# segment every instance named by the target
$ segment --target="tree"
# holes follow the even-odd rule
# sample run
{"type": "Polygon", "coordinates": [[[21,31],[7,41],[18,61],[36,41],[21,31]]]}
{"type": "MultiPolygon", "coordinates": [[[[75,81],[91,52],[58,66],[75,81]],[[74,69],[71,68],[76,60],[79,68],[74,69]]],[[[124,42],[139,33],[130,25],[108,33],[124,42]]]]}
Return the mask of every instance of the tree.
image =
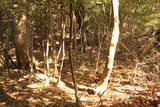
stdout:
{"type": "Polygon", "coordinates": [[[22,0],[22,6],[25,6],[20,8],[22,9],[21,12],[22,10],[19,21],[17,28],[18,26],[18,34],[15,41],[16,41],[17,49],[17,54],[19,55],[17,55],[19,58],[18,57],[19,61],[18,62],[19,66],[22,66],[22,68],[28,68],[30,66],[31,67],[33,66],[31,65],[31,66],[29,65],[33,63],[31,62],[33,61],[32,58],[32,50],[33,38],[31,34],[31,28],[30,21],[27,15],[29,10],[29,2],[26,1],[28,0],[22,0]]]}
{"type": "Polygon", "coordinates": [[[75,93],[76,103],[78,107],[79,105],[78,91],[77,87],[75,73],[73,69],[72,53],[73,41],[72,43],[73,29],[73,2],[71,2],[70,5],[70,41],[69,50],[69,54],[70,68],[72,74],[72,78],[74,85],[75,93]]]}
{"type": "Polygon", "coordinates": [[[100,92],[101,94],[104,93],[108,85],[108,82],[113,68],[114,58],[116,50],[116,48],[119,36],[119,0],[113,0],[113,4],[114,20],[114,26],[112,34],[112,37],[109,49],[109,52],[107,52],[106,62],[105,67],[102,74],[103,78],[103,83],[99,86],[96,88],[96,91],[100,92]]]}

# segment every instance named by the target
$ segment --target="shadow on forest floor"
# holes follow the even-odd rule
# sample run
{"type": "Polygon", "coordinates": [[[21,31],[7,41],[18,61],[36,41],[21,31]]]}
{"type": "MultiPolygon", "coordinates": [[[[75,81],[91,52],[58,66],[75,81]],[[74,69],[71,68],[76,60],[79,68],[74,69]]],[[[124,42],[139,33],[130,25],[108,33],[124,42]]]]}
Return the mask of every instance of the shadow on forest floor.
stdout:
{"type": "MultiPolygon", "coordinates": [[[[0,106],[5,107],[76,107],[75,103],[73,86],[70,72],[64,70],[62,78],[66,86],[60,87],[56,87],[53,83],[46,87],[43,79],[37,78],[37,75],[44,73],[39,71],[31,73],[29,71],[25,70],[11,69],[9,72],[4,70],[5,69],[1,68],[0,77],[0,106]]],[[[79,89],[79,93],[80,99],[82,103],[85,107],[136,107],[134,106],[141,107],[160,107],[160,87],[159,80],[160,76],[158,73],[153,74],[157,79],[154,81],[147,80],[148,75],[146,75],[141,71],[115,66],[115,68],[111,78],[107,93],[101,97],[94,94],[90,94],[84,89],[79,89]]],[[[77,74],[77,79],[78,87],[81,86],[90,87],[94,87],[97,83],[95,85],[95,77],[94,73],[95,68],[89,67],[84,64],[76,68],[77,74]]]]}
{"type": "Polygon", "coordinates": [[[63,106],[71,107],[75,107],[75,104],[72,98],[74,98],[74,93],[73,90],[71,90],[73,94],[72,96],[69,96],[68,93],[65,92],[65,90],[59,88],[54,85],[51,85],[47,87],[44,86],[43,80],[41,80],[37,78],[36,77],[37,74],[41,74],[38,72],[30,73],[29,71],[25,70],[23,70],[13,69],[8,72],[3,69],[1,69],[0,76],[0,107],[65,107],[63,106]],[[36,86],[36,87],[33,86],[37,85],[36,86]]]}

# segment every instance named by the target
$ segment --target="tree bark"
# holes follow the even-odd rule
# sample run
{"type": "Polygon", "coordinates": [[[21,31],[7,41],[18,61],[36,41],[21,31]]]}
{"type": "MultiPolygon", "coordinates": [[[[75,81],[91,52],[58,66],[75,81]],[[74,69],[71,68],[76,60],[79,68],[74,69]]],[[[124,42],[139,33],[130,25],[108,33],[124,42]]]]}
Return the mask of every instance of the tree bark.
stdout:
{"type": "Polygon", "coordinates": [[[78,91],[77,87],[75,73],[73,69],[72,53],[73,44],[72,40],[73,34],[73,4],[71,1],[70,6],[70,40],[69,53],[70,69],[72,74],[72,78],[74,86],[75,93],[76,103],[78,107],[79,105],[78,91]]]}
{"type": "Polygon", "coordinates": [[[65,29],[65,25],[66,27],[65,22],[65,16],[63,14],[63,5],[61,5],[61,38],[62,52],[62,58],[60,68],[59,74],[59,78],[58,82],[62,81],[61,80],[61,78],[62,74],[61,76],[62,72],[64,63],[65,55],[65,34],[66,36],[65,32],[66,34],[65,29]]]}
{"type": "Polygon", "coordinates": [[[113,4],[114,20],[114,26],[112,34],[112,37],[109,49],[109,53],[107,50],[107,55],[105,67],[102,74],[103,79],[103,83],[98,87],[97,88],[98,94],[100,91],[100,94],[103,94],[107,88],[109,79],[113,68],[114,59],[116,50],[116,48],[119,36],[119,0],[112,0],[113,4]]]}
{"type": "Polygon", "coordinates": [[[22,9],[23,13],[22,11],[21,15],[17,28],[18,26],[18,34],[16,38],[15,39],[17,46],[17,50],[18,52],[16,53],[20,54],[18,56],[19,58],[17,59],[21,60],[19,62],[22,66],[22,68],[29,68],[30,64],[31,64],[32,67],[33,65],[33,57],[32,52],[33,38],[31,34],[30,27],[31,27],[29,21],[28,16],[27,18],[27,13],[29,8],[26,0],[23,0],[22,3],[22,4],[27,6],[27,7],[22,9]]]}

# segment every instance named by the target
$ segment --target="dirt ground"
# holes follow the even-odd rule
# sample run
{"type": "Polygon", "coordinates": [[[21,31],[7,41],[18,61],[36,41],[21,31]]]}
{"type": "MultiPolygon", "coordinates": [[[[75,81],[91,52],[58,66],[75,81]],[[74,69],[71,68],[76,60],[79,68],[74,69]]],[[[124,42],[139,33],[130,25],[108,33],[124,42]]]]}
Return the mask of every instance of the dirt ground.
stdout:
{"type": "MultiPolygon", "coordinates": [[[[111,77],[108,89],[102,96],[97,95],[94,93],[89,91],[88,89],[94,89],[97,85],[93,71],[92,70],[95,70],[84,65],[76,69],[77,76],[77,80],[79,92],[78,94],[83,107],[160,107],[160,72],[150,74],[150,76],[142,71],[135,69],[123,68],[116,66],[111,77]],[[155,79],[151,77],[157,77],[155,79]]],[[[74,95],[73,84],[71,78],[71,73],[67,70],[63,72],[62,81],[58,86],[52,83],[53,77],[51,76],[49,77],[50,83],[48,86],[45,86],[45,81],[43,77],[44,74],[43,71],[37,71],[31,74],[29,71],[25,70],[11,69],[10,71],[6,71],[1,68],[0,77],[0,107],[75,107],[75,100],[74,95]]]]}
{"type": "MultiPolygon", "coordinates": [[[[99,62],[98,72],[95,72],[96,58],[97,53],[91,55],[86,53],[85,55],[81,54],[79,56],[75,57],[73,61],[74,65],[74,69],[76,73],[76,77],[78,90],[78,94],[82,107],[160,107],[160,74],[159,57],[157,53],[153,54],[139,63],[137,61],[136,63],[129,59],[125,59],[124,55],[116,55],[115,61],[114,68],[110,79],[108,88],[103,95],[97,95],[94,91],[99,84],[98,78],[100,77],[100,74],[104,67],[105,54],[102,53],[99,62]]],[[[46,76],[44,71],[43,66],[38,70],[31,72],[28,70],[21,70],[12,68],[8,71],[3,68],[5,67],[0,66],[0,107],[76,107],[75,100],[75,96],[72,79],[71,73],[69,69],[69,63],[67,59],[65,59],[64,64],[62,75],[62,80],[57,86],[56,82],[56,78],[51,71],[46,76]]]]}

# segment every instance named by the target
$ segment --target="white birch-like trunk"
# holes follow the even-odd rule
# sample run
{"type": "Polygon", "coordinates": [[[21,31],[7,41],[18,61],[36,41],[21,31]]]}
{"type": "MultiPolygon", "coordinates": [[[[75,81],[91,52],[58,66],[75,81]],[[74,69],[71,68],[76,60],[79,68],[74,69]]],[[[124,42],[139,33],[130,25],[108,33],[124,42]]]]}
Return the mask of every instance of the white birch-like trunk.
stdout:
{"type": "Polygon", "coordinates": [[[119,0],[112,0],[113,4],[114,20],[114,29],[113,27],[112,37],[109,49],[109,53],[108,58],[106,62],[106,68],[104,69],[107,69],[103,71],[105,71],[107,75],[104,77],[104,81],[101,85],[96,88],[96,91],[101,94],[103,94],[107,88],[109,79],[113,68],[114,59],[117,45],[118,40],[119,36],[119,0]]]}
{"type": "Polygon", "coordinates": [[[47,40],[46,47],[46,59],[45,57],[46,61],[47,72],[48,72],[50,68],[49,65],[49,61],[48,57],[49,53],[49,40],[47,40]]]}

